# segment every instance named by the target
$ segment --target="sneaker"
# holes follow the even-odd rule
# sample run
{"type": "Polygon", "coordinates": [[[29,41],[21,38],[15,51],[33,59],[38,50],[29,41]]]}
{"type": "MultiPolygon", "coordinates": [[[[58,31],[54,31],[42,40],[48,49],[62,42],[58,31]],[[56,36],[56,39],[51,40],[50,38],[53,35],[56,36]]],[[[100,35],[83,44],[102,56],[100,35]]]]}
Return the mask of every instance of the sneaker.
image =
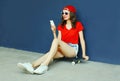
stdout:
{"type": "Polygon", "coordinates": [[[31,63],[18,63],[17,66],[24,71],[26,71],[33,74],[34,68],[33,68],[31,63]]]}
{"type": "Polygon", "coordinates": [[[48,66],[44,65],[40,65],[35,71],[34,69],[34,73],[37,74],[43,74],[48,70],[48,66]]]}

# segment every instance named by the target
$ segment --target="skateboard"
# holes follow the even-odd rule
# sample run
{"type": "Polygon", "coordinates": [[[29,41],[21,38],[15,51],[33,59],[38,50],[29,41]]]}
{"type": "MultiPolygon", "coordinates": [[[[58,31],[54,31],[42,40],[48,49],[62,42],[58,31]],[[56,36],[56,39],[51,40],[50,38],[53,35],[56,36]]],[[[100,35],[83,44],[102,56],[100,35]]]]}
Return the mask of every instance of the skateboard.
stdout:
{"type": "Polygon", "coordinates": [[[73,58],[72,65],[73,65],[81,63],[85,63],[87,61],[85,59],[81,58],[75,58],[74,60],[73,58]]]}
{"type": "Polygon", "coordinates": [[[66,58],[54,59],[57,61],[67,61],[72,63],[72,65],[78,64],[81,63],[85,63],[87,61],[82,58],[76,57],[74,58],[66,58]]]}

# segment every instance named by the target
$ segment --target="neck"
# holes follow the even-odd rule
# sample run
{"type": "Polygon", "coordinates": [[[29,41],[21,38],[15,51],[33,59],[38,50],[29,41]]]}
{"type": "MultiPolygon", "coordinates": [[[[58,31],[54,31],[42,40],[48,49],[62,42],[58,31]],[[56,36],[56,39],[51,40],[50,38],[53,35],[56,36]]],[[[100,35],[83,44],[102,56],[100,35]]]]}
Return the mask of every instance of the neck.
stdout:
{"type": "Polygon", "coordinates": [[[67,20],[67,23],[65,24],[71,24],[71,20],[67,20]]]}
{"type": "Polygon", "coordinates": [[[71,21],[69,20],[67,20],[66,27],[68,30],[72,28],[71,21]]]}

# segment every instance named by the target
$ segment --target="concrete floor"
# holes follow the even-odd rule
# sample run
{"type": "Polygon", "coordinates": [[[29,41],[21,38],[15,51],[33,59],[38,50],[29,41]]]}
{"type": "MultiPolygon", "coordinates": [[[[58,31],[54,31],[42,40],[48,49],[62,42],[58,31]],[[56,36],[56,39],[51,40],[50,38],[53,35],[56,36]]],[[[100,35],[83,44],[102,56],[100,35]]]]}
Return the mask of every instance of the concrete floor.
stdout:
{"type": "Polygon", "coordinates": [[[38,53],[25,51],[19,50],[8,48],[0,47],[0,81],[120,81],[120,65],[116,65],[103,63],[97,62],[89,61],[85,63],[83,63],[77,64],[73,66],[71,63],[72,62],[64,61],[57,61],[52,63],[49,67],[49,68],[48,72],[42,75],[34,75],[26,73],[25,73],[22,71],[16,66],[18,62],[31,62],[40,57],[43,54],[38,53]]]}

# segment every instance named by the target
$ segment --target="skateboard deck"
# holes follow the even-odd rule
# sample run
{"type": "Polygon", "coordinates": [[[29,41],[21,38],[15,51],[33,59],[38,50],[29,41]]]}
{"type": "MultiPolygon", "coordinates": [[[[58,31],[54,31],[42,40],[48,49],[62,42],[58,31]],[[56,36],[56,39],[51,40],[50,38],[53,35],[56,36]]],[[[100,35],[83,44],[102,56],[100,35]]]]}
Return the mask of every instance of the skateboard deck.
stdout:
{"type": "Polygon", "coordinates": [[[74,60],[73,58],[72,65],[74,65],[80,63],[85,63],[87,61],[82,58],[75,58],[74,60]]]}

